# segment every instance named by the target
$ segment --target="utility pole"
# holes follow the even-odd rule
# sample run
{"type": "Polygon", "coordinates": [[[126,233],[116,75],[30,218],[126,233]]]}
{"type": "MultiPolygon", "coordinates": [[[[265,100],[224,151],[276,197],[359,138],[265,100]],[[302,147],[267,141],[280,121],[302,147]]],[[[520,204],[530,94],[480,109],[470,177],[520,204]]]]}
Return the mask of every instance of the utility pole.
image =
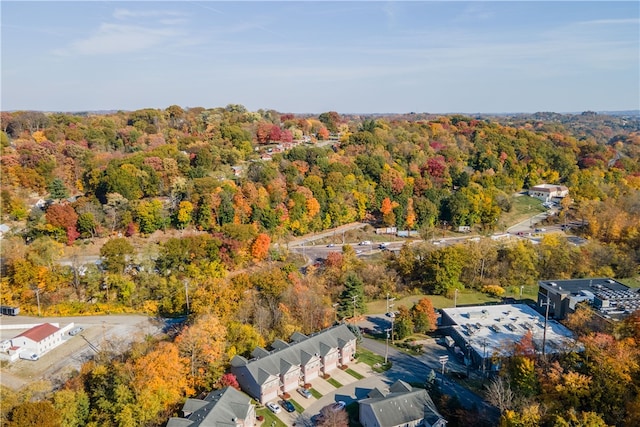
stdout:
{"type": "Polygon", "coordinates": [[[542,351],[542,355],[544,359],[546,356],[546,336],[547,326],[549,311],[549,306],[551,305],[550,300],[548,295],[547,294],[547,299],[545,303],[541,303],[541,305],[545,305],[546,307],[545,314],[545,318],[543,334],[542,351]]]}
{"type": "Polygon", "coordinates": [[[186,279],[184,281],[185,290],[186,302],[186,314],[188,317],[190,310],[189,300],[188,287],[189,281],[190,280],[186,279]]]}
{"type": "Polygon", "coordinates": [[[355,295],[351,298],[353,298],[353,316],[355,322],[356,312],[356,307],[357,295],[355,295]]]}
{"type": "Polygon", "coordinates": [[[457,306],[457,302],[458,290],[457,287],[454,291],[454,308],[458,307],[457,306]]]}
{"type": "Polygon", "coordinates": [[[521,285],[520,288],[520,303],[522,303],[523,295],[523,288],[525,287],[521,285]]]}
{"type": "Polygon", "coordinates": [[[485,338],[483,338],[483,353],[482,368],[483,378],[485,377],[485,373],[486,367],[485,368],[486,360],[486,351],[487,339],[485,338]]]}
{"type": "Polygon", "coordinates": [[[40,289],[36,287],[36,291],[35,289],[37,301],[38,312],[38,316],[41,317],[41,313],[40,302],[39,295],[40,289]]]}

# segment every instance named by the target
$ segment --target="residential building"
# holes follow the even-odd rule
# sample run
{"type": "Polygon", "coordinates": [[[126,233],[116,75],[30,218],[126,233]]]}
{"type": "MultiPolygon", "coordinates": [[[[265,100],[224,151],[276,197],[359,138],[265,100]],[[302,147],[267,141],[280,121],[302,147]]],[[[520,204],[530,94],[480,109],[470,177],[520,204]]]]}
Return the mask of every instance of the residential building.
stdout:
{"type": "Polygon", "coordinates": [[[586,279],[558,280],[539,281],[539,288],[537,304],[539,312],[546,312],[546,302],[549,302],[549,316],[556,319],[565,319],[567,315],[574,312],[578,303],[585,302],[592,306],[597,314],[607,320],[619,320],[636,310],[640,309],[640,294],[637,289],[633,289],[611,278],[590,278],[586,279]]]}
{"type": "Polygon", "coordinates": [[[414,389],[404,381],[398,380],[389,388],[387,393],[377,388],[371,391],[366,399],[359,401],[359,422],[364,427],[412,427],[416,426],[433,427],[444,427],[447,422],[438,411],[428,392],[424,389],[414,389]]]}
{"type": "Polygon", "coordinates": [[[280,395],[294,390],[298,387],[351,362],[354,358],[356,346],[356,337],[344,323],[309,336],[297,332],[293,334],[289,343],[277,339],[272,345],[272,352],[258,346],[252,353],[252,358],[248,359],[237,355],[231,360],[231,371],[236,377],[243,391],[263,404],[275,399],[280,395]]]}
{"type": "Polygon", "coordinates": [[[502,304],[498,305],[446,308],[441,310],[442,315],[440,324],[443,331],[454,340],[454,352],[469,366],[491,371],[500,369],[500,357],[508,357],[515,343],[520,341],[525,334],[530,330],[537,353],[542,351],[543,343],[545,354],[560,353],[579,349],[571,331],[553,319],[548,319],[545,323],[545,317],[526,304],[502,304]]]}
{"type": "Polygon", "coordinates": [[[176,417],[171,417],[166,425],[168,427],[195,427],[199,426],[224,427],[254,427],[256,424],[256,418],[255,407],[251,402],[251,398],[239,391],[231,387],[225,387],[225,388],[211,392],[202,399],[187,399],[182,409],[180,418],[176,417]]]}
{"type": "Polygon", "coordinates": [[[528,191],[528,195],[539,199],[544,202],[548,202],[554,199],[560,199],[566,197],[569,193],[569,189],[565,186],[559,185],[545,184],[541,184],[530,188],[528,191]]]}

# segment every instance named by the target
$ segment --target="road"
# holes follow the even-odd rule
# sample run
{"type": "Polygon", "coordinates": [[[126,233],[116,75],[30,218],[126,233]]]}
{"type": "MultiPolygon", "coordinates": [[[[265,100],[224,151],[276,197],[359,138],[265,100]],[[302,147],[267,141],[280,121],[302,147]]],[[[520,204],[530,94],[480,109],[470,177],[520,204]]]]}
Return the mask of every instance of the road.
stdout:
{"type": "Polygon", "coordinates": [[[443,393],[450,396],[456,396],[465,408],[477,408],[491,419],[497,420],[499,416],[499,411],[494,407],[485,402],[481,397],[443,376],[440,371],[442,365],[436,366],[427,363],[421,358],[412,356],[401,352],[390,346],[387,351],[385,343],[366,338],[365,337],[359,345],[379,355],[384,355],[388,350],[388,358],[392,363],[392,368],[384,373],[385,378],[391,383],[399,379],[408,382],[419,382],[424,383],[433,369],[437,376],[437,381],[441,384],[440,388],[443,393]]]}

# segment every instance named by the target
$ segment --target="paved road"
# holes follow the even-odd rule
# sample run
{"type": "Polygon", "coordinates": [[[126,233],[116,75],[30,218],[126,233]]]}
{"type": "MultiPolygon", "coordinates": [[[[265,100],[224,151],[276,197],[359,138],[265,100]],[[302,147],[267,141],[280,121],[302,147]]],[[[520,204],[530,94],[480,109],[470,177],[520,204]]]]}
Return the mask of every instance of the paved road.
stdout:
{"type": "MultiPolygon", "coordinates": [[[[399,379],[408,382],[425,382],[432,369],[435,371],[443,393],[452,396],[456,396],[464,407],[469,408],[477,407],[491,418],[497,420],[499,416],[498,409],[485,402],[482,398],[469,390],[444,377],[438,372],[439,366],[430,366],[421,359],[401,352],[389,346],[388,351],[388,358],[393,364],[391,369],[383,374],[392,383],[399,379]]],[[[385,343],[365,338],[362,341],[361,346],[377,354],[384,355],[386,350],[385,343]]]]}

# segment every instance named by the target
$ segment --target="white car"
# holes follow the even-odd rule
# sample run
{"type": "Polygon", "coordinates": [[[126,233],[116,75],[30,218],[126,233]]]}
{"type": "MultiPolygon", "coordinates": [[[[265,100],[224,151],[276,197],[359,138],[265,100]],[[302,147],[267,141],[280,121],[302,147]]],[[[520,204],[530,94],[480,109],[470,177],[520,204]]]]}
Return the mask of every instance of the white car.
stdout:
{"type": "Polygon", "coordinates": [[[281,408],[278,404],[273,402],[269,402],[266,406],[267,406],[269,410],[270,410],[275,414],[277,414],[281,412],[281,408]]]}

